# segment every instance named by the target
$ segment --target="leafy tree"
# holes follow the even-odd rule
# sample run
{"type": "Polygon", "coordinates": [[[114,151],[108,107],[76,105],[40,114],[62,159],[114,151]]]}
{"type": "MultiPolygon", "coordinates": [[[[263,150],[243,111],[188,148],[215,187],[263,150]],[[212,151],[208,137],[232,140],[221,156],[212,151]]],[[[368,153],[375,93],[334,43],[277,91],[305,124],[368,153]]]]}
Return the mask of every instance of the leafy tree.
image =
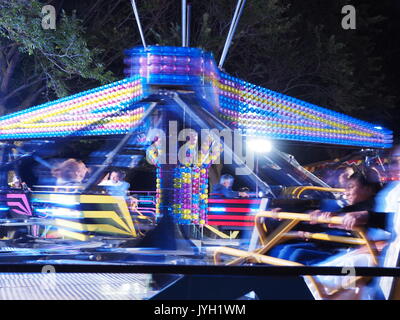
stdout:
{"type": "Polygon", "coordinates": [[[100,59],[102,50],[94,48],[89,49],[84,34],[84,29],[81,22],[74,13],[69,16],[62,12],[58,20],[56,30],[43,30],[42,25],[42,16],[41,11],[43,4],[37,1],[14,0],[0,2],[0,63],[1,67],[0,82],[0,114],[8,113],[16,108],[26,108],[36,102],[40,95],[45,94],[47,99],[52,99],[66,95],[70,92],[68,83],[77,78],[95,79],[101,83],[106,83],[113,79],[112,74],[106,71],[100,59]]]}

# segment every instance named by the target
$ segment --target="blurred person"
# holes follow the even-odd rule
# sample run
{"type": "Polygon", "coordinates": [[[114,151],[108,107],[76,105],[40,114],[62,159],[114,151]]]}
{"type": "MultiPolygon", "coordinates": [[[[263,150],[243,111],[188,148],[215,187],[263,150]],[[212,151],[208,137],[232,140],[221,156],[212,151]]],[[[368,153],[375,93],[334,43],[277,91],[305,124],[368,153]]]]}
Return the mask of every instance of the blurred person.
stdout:
{"type": "Polygon", "coordinates": [[[103,180],[99,185],[101,186],[105,186],[107,190],[110,195],[119,196],[123,196],[123,197],[127,196],[130,186],[130,184],[124,180],[126,176],[126,173],[122,171],[116,170],[114,170],[108,174],[108,179],[103,180]]]}
{"type": "Polygon", "coordinates": [[[213,193],[221,195],[226,198],[246,197],[250,197],[249,196],[247,192],[233,191],[232,188],[234,181],[234,177],[228,174],[225,174],[221,176],[220,181],[219,183],[214,185],[212,190],[212,194],[213,193]]]}
{"type": "Polygon", "coordinates": [[[381,212],[392,213],[398,212],[399,208],[400,192],[400,146],[396,146],[398,147],[394,147],[390,155],[388,170],[387,175],[389,181],[385,186],[383,190],[378,194],[376,206],[376,210],[381,212]]]}
{"type": "Polygon", "coordinates": [[[344,217],[342,228],[347,230],[351,230],[356,227],[366,226],[371,227],[385,228],[384,221],[380,220],[381,216],[376,214],[374,210],[375,206],[375,197],[382,188],[378,177],[375,172],[368,169],[366,173],[358,172],[352,174],[347,180],[344,193],[348,204],[337,212],[323,212],[318,210],[310,213],[312,221],[310,222],[313,224],[317,223],[318,218],[321,217],[328,218],[339,215],[344,217]]]}
{"type": "Polygon", "coordinates": [[[10,183],[10,187],[14,189],[21,189],[27,192],[31,192],[31,190],[27,185],[26,183],[21,181],[21,178],[17,177],[19,176],[14,176],[12,182],[10,183]]]}
{"type": "MultiPolygon", "coordinates": [[[[318,210],[311,212],[311,224],[317,224],[319,219],[327,219],[333,216],[343,216],[343,225],[328,225],[329,228],[319,226],[311,232],[322,232],[330,235],[343,236],[349,236],[347,230],[352,230],[357,227],[362,227],[383,230],[387,229],[386,222],[386,214],[375,212],[375,198],[381,187],[372,173],[364,174],[360,172],[356,172],[349,177],[345,189],[348,205],[337,212],[325,212],[318,210]]],[[[289,243],[276,246],[271,250],[270,255],[283,259],[310,265],[320,262],[332,256],[341,249],[347,246],[343,244],[324,242],[309,242],[303,242],[289,243]]]]}
{"type": "Polygon", "coordinates": [[[350,176],[354,174],[355,172],[353,167],[347,167],[343,169],[343,171],[339,174],[337,184],[338,189],[339,188],[345,188],[348,180],[350,176]]]}
{"type": "Polygon", "coordinates": [[[69,186],[80,185],[83,181],[85,177],[89,170],[86,166],[82,161],[70,158],[57,165],[52,171],[53,176],[57,179],[55,184],[58,186],[69,186]]]}
{"type": "Polygon", "coordinates": [[[22,189],[22,181],[16,176],[14,176],[10,184],[10,187],[13,188],[18,189],[22,189]]]}

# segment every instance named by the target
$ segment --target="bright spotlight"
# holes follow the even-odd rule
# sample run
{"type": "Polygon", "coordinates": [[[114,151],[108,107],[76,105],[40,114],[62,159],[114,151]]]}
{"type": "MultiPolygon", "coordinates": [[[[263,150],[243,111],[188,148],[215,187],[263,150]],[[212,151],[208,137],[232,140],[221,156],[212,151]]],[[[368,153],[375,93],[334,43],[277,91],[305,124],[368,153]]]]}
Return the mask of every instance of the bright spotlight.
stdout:
{"type": "Polygon", "coordinates": [[[272,144],[270,140],[264,139],[249,139],[247,143],[248,147],[255,152],[260,153],[267,153],[271,151],[272,149],[272,144]]]}

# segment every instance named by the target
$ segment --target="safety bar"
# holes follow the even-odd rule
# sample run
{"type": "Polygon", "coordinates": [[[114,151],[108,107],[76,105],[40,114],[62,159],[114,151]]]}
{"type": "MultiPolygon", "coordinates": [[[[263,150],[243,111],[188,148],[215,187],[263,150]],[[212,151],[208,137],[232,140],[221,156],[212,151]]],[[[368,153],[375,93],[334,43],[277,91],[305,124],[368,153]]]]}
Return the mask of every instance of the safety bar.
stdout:
{"type": "MultiPolygon", "coordinates": [[[[311,215],[303,213],[282,212],[262,211],[255,216],[255,226],[258,230],[260,241],[265,246],[263,251],[267,251],[287,236],[287,232],[300,222],[311,222],[311,215]],[[286,229],[284,228],[277,234],[272,236],[270,241],[267,241],[263,226],[264,225],[261,221],[262,218],[271,218],[276,219],[287,220],[291,221],[287,225],[286,229]]],[[[372,257],[374,264],[378,265],[377,250],[368,239],[364,230],[360,228],[354,228],[353,230],[360,238],[346,237],[341,237],[315,233],[316,234],[310,233],[306,234],[308,238],[343,243],[347,244],[366,245],[372,257]]],[[[343,225],[343,217],[335,216],[329,218],[317,217],[315,221],[318,224],[326,224],[343,225]]]]}
{"type": "MultiPolygon", "coordinates": [[[[255,252],[247,252],[243,250],[236,249],[227,247],[222,247],[215,250],[214,255],[214,263],[219,264],[221,260],[220,257],[223,254],[233,256],[238,258],[235,260],[247,261],[251,263],[262,263],[277,266],[289,266],[304,267],[304,265],[296,262],[290,261],[268,256],[255,252]]],[[[324,292],[323,292],[321,287],[312,276],[305,276],[314,286],[315,291],[320,295],[318,296],[324,296],[324,292]]]]}
{"type": "MultiPolygon", "coordinates": [[[[285,212],[262,211],[255,216],[255,222],[259,221],[259,219],[264,218],[269,218],[285,220],[296,220],[306,222],[310,222],[311,218],[310,214],[301,213],[285,212]]],[[[320,217],[318,217],[315,221],[320,224],[334,224],[339,225],[343,224],[343,217],[342,217],[337,216],[326,219],[324,219],[320,217]]]]}
{"type": "Polygon", "coordinates": [[[301,194],[306,191],[309,190],[319,191],[326,192],[338,193],[342,193],[346,190],[343,188],[332,188],[313,186],[298,186],[296,187],[290,187],[286,189],[285,193],[288,194],[292,195],[298,199],[299,199],[301,194]]]}
{"type": "Polygon", "coordinates": [[[304,186],[299,189],[297,189],[293,192],[298,192],[296,196],[298,198],[300,198],[300,195],[304,192],[308,190],[320,191],[327,192],[338,193],[342,193],[346,190],[342,188],[330,188],[311,186],[304,186]]]}

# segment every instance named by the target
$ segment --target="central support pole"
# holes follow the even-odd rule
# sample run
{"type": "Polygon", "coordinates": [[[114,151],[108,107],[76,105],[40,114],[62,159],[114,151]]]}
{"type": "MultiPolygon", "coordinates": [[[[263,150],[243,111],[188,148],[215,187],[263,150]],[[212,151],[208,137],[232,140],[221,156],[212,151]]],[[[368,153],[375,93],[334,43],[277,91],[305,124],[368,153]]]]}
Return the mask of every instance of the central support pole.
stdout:
{"type": "Polygon", "coordinates": [[[187,2],[186,0],[182,0],[182,47],[186,47],[187,45],[187,39],[186,41],[187,33],[187,2]]]}
{"type": "Polygon", "coordinates": [[[191,19],[191,6],[189,3],[187,6],[187,19],[186,42],[186,46],[189,47],[190,45],[190,37],[191,19]]]}
{"type": "Polygon", "coordinates": [[[167,250],[182,250],[193,253],[193,247],[189,239],[182,233],[182,229],[177,220],[177,216],[174,212],[175,198],[175,178],[176,170],[180,165],[172,159],[177,159],[177,155],[172,153],[177,153],[176,148],[170,144],[176,141],[170,141],[170,137],[176,136],[177,132],[171,132],[170,130],[175,131],[174,126],[169,125],[171,121],[181,124],[182,122],[179,115],[174,111],[175,105],[171,104],[160,105],[161,128],[165,135],[165,145],[162,151],[166,153],[166,163],[160,163],[156,164],[157,191],[157,213],[160,219],[156,227],[147,233],[145,237],[139,245],[139,247],[152,247],[167,250]]]}
{"type": "Polygon", "coordinates": [[[224,62],[228,52],[230,46],[237,26],[245,4],[246,0],[238,0],[234,15],[232,19],[230,29],[226,40],[218,67],[222,69],[224,62]]]}
{"type": "Polygon", "coordinates": [[[146,50],[147,48],[145,40],[144,35],[140,21],[140,20],[137,8],[135,1],[136,0],[131,0],[131,4],[133,9],[136,20],[140,35],[142,42],[143,45],[146,50]]]}

